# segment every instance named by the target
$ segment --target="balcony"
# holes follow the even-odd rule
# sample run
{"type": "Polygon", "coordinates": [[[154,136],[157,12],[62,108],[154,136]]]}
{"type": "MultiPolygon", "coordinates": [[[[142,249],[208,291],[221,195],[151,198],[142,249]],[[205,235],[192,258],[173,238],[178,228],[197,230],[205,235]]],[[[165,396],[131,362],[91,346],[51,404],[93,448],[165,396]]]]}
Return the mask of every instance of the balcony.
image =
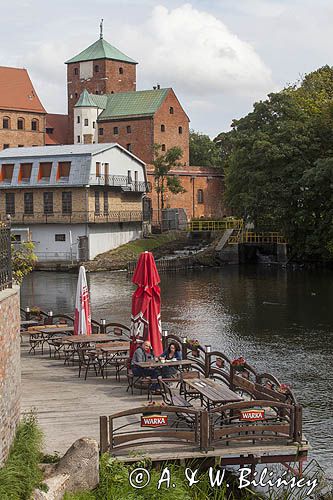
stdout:
{"type": "Polygon", "coordinates": [[[124,192],[132,192],[143,193],[151,191],[151,185],[149,182],[141,181],[136,181],[130,180],[127,176],[115,175],[103,175],[97,176],[92,174],[89,178],[89,184],[92,185],[104,186],[120,188],[124,192]]]}
{"type": "MultiPolygon", "coordinates": [[[[70,213],[55,212],[46,214],[42,212],[36,212],[32,214],[26,214],[22,212],[18,212],[14,214],[11,214],[11,220],[12,224],[23,224],[27,225],[38,224],[56,224],[93,223],[109,223],[132,222],[141,222],[143,219],[143,214],[141,210],[134,211],[126,210],[120,210],[118,211],[110,211],[97,213],[93,211],[88,212],[84,211],[74,211],[70,213]]],[[[6,215],[1,214],[0,219],[6,220],[6,215]]]]}

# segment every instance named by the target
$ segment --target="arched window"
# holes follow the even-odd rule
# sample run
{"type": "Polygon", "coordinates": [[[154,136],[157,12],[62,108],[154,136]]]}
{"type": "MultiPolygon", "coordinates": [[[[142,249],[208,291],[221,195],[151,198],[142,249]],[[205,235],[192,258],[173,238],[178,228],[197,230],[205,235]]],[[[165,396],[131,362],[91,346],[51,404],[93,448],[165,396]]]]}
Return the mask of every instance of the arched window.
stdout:
{"type": "Polygon", "coordinates": [[[203,202],[203,191],[202,189],[198,189],[197,194],[197,200],[198,204],[202,204],[203,202]]]}
{"type": "Polygon", "coordinates": [[[78,73],[78,69],[76,66],[74,69],[74,75],[78,75],[79,71],[78,73]]]}
{"type": "Polygon", "coordinates": [[[17,129],[19,130],[23,130],[24,128],[24,119],[22,118],[18,118],[17,123],[17,129]]]}
{"type": "Polygon", "coordinates": [[[121,67],[119,67],[119,74],[123,74],[123,68],[121,67]]]}
{"type": "Polygon", "coordinates": [[[163,124],[161,124],[161,132],[165,132],[165,125],[163,124]]]}
{"type": "Polygon", "coordinates": [[[169,109],[170,114],[174,114],[174,109],[175,108],[171,107],[169,109]]]}
{"type": "Polygon", "coordinates": [[[178,133],[181,134],[183,133],[183,129],[182,126],[179,126],[178,129],[178,133]]]}
{"type": "Polygon", "coordinates": [[[162,144],[161,149],[162,151],[166,151],[166,145],[164,144],[162,144]]]}
{"type": "Polygon", "coordinates": [[[2,123],[3,129],[10,129],[10,118],[8,117],[3,117],[3,119],[2,123]]]}
{"type": "Polygon", "coordinates": [[[31,130],[34,131],[38,131],[38,121],[37,119],[33,119],[31,123],[31,130]]]}

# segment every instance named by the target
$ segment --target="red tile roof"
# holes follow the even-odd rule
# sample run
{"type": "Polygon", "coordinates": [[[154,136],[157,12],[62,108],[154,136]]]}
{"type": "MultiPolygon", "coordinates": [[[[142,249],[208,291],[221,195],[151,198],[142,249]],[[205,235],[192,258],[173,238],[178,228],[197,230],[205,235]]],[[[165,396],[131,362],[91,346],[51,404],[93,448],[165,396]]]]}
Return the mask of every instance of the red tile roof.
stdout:
{"type": "Polygon", "coordinates": [[[26,69],[7,67],[0,66],[0,109],[27,111],[38,113],[44,113],[46,112],[37,95],[26,69]]]}
{"type": "Polygon", "coordinates": [[[68,134],[69,130],[68,115],[58,114],[46,114],[46,124],[45,145],[60,145],[68,143],[68,134]],[[51,131],[48,133],[47,129],[52,129],[52,133],[51,131]]]}

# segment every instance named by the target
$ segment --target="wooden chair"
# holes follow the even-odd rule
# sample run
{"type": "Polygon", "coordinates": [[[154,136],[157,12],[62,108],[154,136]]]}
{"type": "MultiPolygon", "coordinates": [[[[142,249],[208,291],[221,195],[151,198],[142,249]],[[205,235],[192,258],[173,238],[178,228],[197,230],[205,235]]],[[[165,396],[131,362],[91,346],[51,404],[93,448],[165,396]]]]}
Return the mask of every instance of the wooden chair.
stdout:
{"type": "Polygon", "coordinates": [[[190,371],[182,372],[181,371],[180,378],[180,394],[183,394],[185,399],[189,401],[193,399],[198,399],[200,398],[202,405],[202,395],[197,391],[193,388],[190,388],[186,385],[185,380],[199,379],[201,375],[200,371],[195,370],[190,371]]]}
{"type": "MultiPolygon", "coordinates": [[[[157,378],[160,387],[161,395],[165,404],[169,406],[174,406],[185,409],[194,407],[193,405],[187,401],[181,396],[169,387],[169,385],[160,377],[157,378]]],[[[171,424],[171,428],[172,426],[179,427],[182,423],[189,427],[193,427],[195,423],[195,418],[191,415],[181,411],[176,413],[176,417],[175,421],[171,424]]]]}
{"type": "Polygon", "coordinates": [[[98,357],[95,353],[82,348],[78,348],[77,350],[79,361],[79,369],[78,378],[81,374],[82,367],[85,367],[85,375],[84,379],[86,380],[89,369],[93,368],[97,377],[100,372],[104,379],[104,374],[98,357]]]}

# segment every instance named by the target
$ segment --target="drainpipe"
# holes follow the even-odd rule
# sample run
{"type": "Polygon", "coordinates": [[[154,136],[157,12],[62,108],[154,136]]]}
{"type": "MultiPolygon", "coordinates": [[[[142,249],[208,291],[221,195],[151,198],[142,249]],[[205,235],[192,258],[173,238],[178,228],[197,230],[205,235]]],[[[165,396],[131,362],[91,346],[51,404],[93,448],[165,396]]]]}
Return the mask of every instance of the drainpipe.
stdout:
{"type": "Polygon", "coordinates": [[[195,216],[195,176],[191,176],[192,186],[192,218],[196,217],[195,216]]]}

